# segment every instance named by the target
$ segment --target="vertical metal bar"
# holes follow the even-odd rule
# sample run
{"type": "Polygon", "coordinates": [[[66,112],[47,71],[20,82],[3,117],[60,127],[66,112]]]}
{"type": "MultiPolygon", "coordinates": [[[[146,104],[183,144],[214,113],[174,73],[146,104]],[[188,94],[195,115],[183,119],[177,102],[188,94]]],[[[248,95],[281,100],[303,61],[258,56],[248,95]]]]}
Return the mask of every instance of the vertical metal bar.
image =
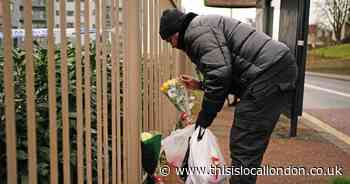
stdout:
{"type": "Polygon", "coordinates": [[[26,95],[27,107],[26,105],[27,111],[27,128],[28,150],[28,168],[29,184],[37,184],[37,166],[36,143],[36,123],[35,110],[34,77],[34,70],[33,53],[33,49],[32,40],[33,42],[32,33],[32,0],[24,1],[24,14],[25,38],[26,62],[26,95]]]}
{"type": "MultiPolygon", "coordinates": [[[[164,108],[163,113],[166,114],[167,112],[168,107],[169,105],[167,100],[165,96],[163,94],[164,104],[163,103],[164,108]]],[[[164,81],[167,80],[167,68],[168,68],[166,64],[164,67],[163,79],[164,81]]],[[[166,122],[166,129],[170,129],[167,127],[172,126],[169,124],[171,123],[167,121],[167,116],[164,116],[163,121],[166,122]]],[[[169,48],[168,47],[167,43],[163,42],[163,45],[165,50],[169,48]]]]}
{"type": "Polygon", "coordinates": [[[149,54],[148,50],[149,42],[149,30],[148,32],[149,24],[148,25],[149,17],[149,0],[144,0],[144,20],[145,24],[143,32],[144,34],[144,51],[145,69],[144,73],[145,77],[144,79],[145,91],[145,107],[144,111],[145,117],[145,130],[148,131],[149,129],[149,77],[149,54]]]}
{"type": "MultiPolygon", "coordinates": [[[[164,133],[163,128],[165,125],[165,121],[163,120],[164,116],[164,109],[163,100],[163,96],[160,92],[160,89],[158,89],[159,93],[159,112],[160,120],[159,118],[160,124],[160,130],[163,134],[164,133]]],[[[163,74],[165,67],[162,62],[162,65],[159,65],[159,83],[158,88],[160,87],[163,81],[163,74]]],[[[166,61],[163,59],[165,59],[162,53],[162,47],[160,49],[160,61],[166,61]]],[[[159,45],[161,46],[163,45],[159,45]]]]}
{"type": "Polygon", "coordinates": [[[119,8],[119,0],[115,0],[116,2],[116,27],[116,33],[115,37],[116,49],[115,51],[116,55],[116,64],[115,62],[116,74],[116,103],[117,107],[116,108],[116,131],[117,143],[116,141],[117,147],[117,152],[116,157],[117,163],[116,168],[117,172],[112,174],[114,174],[118,175],[116,179],[118,184],[122,184],[122,150],[121,133],[122,129],[121,124],[121,97],[120,93],[121,89],[120,83],[121,79],[120,64],[120,58],[119,54],[122,53],[119,51],[123,49],[120,46],[120,33],[119,8]]]}
{"type": "MultiPolygon", "coordinates": [[[[169,105],[168,103],[169,103],[165,96],[163,94],[163,104],[164,108],[163,113],[165,114],[167,113],[167,109],[169,105]]],[[[167,72],[166,74],[168,66],[166,65],[165,64],[163,71],[163,81],[167,80],[167,72]]],[[[166,120],[167,116],[164,116],[163,119],[164,123],[165,121],[166,123],[165,131],[167,131],[171,125],[169,121],[166,120]]],[[[163,49],[166,50],[168,49],[168,45],[167,43],[163,41],[163,49]]],[[[166,61],[169,58],[165,58],[166,61]]]]}
{"type": "MultiPolygon", "coordinates": [[[[159,63],[160,72],[159,73],[159,81],[158,90],[159,98],[160,102],[159,103],[160,109],[164,107],[162,102],[162,98],[163,96],[159,88],[161,85],[163,81],[164,69],[165,69],[161,62],[165,59],[163,43],[159,35],[159,30],[160,18],[162,11],[162,5],[160,0],[159,2],[158,19],[158,30],[157,35],[159,42],[160,51],[159,51],[162,58],[160,58],[158,63],[159,63]]],[[[162,119],[162,115],[163,115],[160,111],[159,115],[160,121],[160,127],[163,132],[163,130],[165,125],[163,120],[162,119]]],[[[163,114],[164,113],[164,109],[162,109],[163,114]]]]}
{"type": "MultiPolygon", "coordinates": [[[[165,75],[167,79],[170,79],[171,75],[170,77],[170,63],[171,61],[169,57],[166,58],[167,60],[165,65],[166,67],[165,75]]],[[[167,114],[171,114],[171,108],[173,107],[171,103],[168,101],[165,111],[167,114]]],[[[167,116],[166,118],[166,122],[168,122],[168,126],[173,126],[171,120],[172,122],[171,116],[167,116]]],[[[167,43],[166,52],[168,52],[170,48],[170,47],[169,43],[168,45],[167,43]]]]}
{"type": "MultiPolygon", "coordinates": [[[[162,129],[163,133],[165,133],[165,130],[164,129],[169,126],[169,121],[168,123],[167,118],[169,117],[164,115],[167,114],[168,102],[164,95],[162,95],[161,98],[162,102],[161,106],[162,112],[161,111],[162,117],[161,116],[162,125],[164,122],[164,126],[163,124],[162,129]]],[[[168,70],[167,61],[168,63],[167,59],[169,59],[165,57],[164,52],[166,51],[167,47],[166,42],[161,42],[161,54],[163,58],[161,60],[162,62],[166,61],[164,62],[166,63],[162,64],[162,82],[165,82],[167,79],[167,68],[168,70]]],[[[160,4],[159,15],[160,16],[161,16],[162,10],[165,8],[163,4],[160,4]]],[[[160,39],[159,37],[158,35],[158,39],[160,39]]]]}
{"type": "Polygon", "coordinates": [[[150,11],[150,45],[150,84],[149,88],[150,88],[149,100],[150,104],[149,112],[150,120],[149,118],[150,124],[150,129],[153,130],[155,129],[155,123],[154,125],[155,120],[154,115],[154,58],[155,54],[154,37],[154,13],[154,0],[150,0],[149,2],[150,4],[150,8],[149,13],[150,11]]]}
{"type": "Polygon", "coordinates": [[[82,94],[83,96],[82,89],[82,76],[81,55],[81,20],[80,16],[81,9],[80,0],[76,0],[75,3],[75,27],[76,37],[75,48],[76,54],[75,52],[76,59],[75,57],[76,63],[76,95],[77,95],[76,99],[77,119],[76,123],[77,123],[76,127],[77,135],[77,175],[78,175],[77,179],[77,183],[84,183],[84,165],[83,161],[84,157],[83,152],[83,111],[82,94]]]}
{"type": "MultiPolygon", "coordinates": [[[[167,61],[165,67],[166,67],[165,70],[165,75],[166,79],[170,79],[169,70],[169,62],[171,62],[169,57],[168,56],[167,54],[166,59],[167,61]]],[[[171,105],[168,100],[166,105],[165,112],[165,113],[169,114],[171,113],[170,109],[171,107],[171,105]]],[[[172,125],[170,120],[171,120],[169,116],[167,116],[165,121],[168,122],[168,126],[174,126],[172,125]]],[[[169,45],[166,45],[165,51],[166,53],[169,49],[169,45]]]]}
{"type": "MultiPolygon", "coordinates": [[[[166,119],[167,116],[164,115],[167,113],[166,108],[167,110],[167,105],[165,100],[166,100],[164,95],[161,96],[162,102],[162,111],[161,113],[163,114],[162,119],[162,123],[165,123],[163,127],[163,133],[165,133],[165,128],[169,126],[169,122],[166,119]]],[[[167,65],[165,64],[162,69],[162,82],[165,82],[166,78],[166,73],[167,65]]],[[[162,46],[163,44],[163,52],[167,49],[166,44],[165,46],[163,41],[162,46]]],[[[169,58],[164,57],[162,60],[163,61],[165,61],[169,58]]]]}
{"type": "Polygon", "coordinates": [[[60,13],[61,11],[60,20],[60,25],[61,41],[60,45],[61,51],[61,77],[62,109],[62,113],[63,135],[63,180],[65,184],[69,184],[70,182],[70,156],[69,152],[70,148],[69,135],[69,125],[68,92],[68,77],[67,54],[67,49],[66,26],[66,4],[65,0],[60,0],[60,13]]]}
{"type": "Polygon", "coordinates": [[[302,1],[298,0],[298,5],[297,14],[298,15],[297,20],[297,26],[298,24],[297,33],[297,40],[303,40],[305,44],[301,46],[296,44],[296,58],[298,62],[298,74],[299,74],[297,82],[297,89],[293,92],[291,112],[291,125],[289,133],[289,137],[297,137],[298,117],[302,114],[303,102],[304,87],[305,77],[305,63],[307,51],[308,27],[309,18],[310,0],[302,1]]]}
{"type": "MultiPolygon", "coordinates": [[[[129,117],[127,113],[129,93],[128,84],[128,78],[129,78],[127,73],[128,71],[128,64],[124,57],[123,62],[123,73],[122,71],[123,77],[122,79],[123,83],[123,91],[122,95],[123,103],[123,142],[122,141],[123,147],[123,183],[128,184],[129,182],[129,174],[128,176],[129,168],[129,159],[130,155],[129,144],[130,140],[129,139],[129,134],[130,126],[128,123],[128,119],[129,117]]],[[[123,44],[124,48],[123,49],[123,53],[127,54],[126,53],[127,46],[125,45],[128,39],[130,39],[128,36],[127,32],[129,31],[127,28],[127,24],[129,24],[127,17],[127,1],[124,0],[123,3],[122,11],[123,23],[123,32],[122,30],[123,44]]]]}
{"type": "Polygon", "coordinates": [[[97,89],[96,93],[97,103],[97,163],[98,183],[101,184],[103,183],[103,170],[102,151],[102,111],[101,113],[102,108],[101,97],[102,97],[101,70],[101,42],[100,38],[101,34],[100,20],[101,16],[100,7],[101,0],[97,0],[95,1],[96,5],[96,55],[96,83],[97,89]]]}
{"type": "Polygon", "coordinates": [[[56,104],[56,69],[55,56],[54,35],[53,31],[54,25],[54,0],[48,0],[48,43],[48,87],[49,104],[50,138],[50,184],[58,184],[58,173],[57,168],[58,170],[57,149],[57,135],[56,104]]]}
{"type": "Polygon", "coordinates": [[[16,149],[16,129],[15,114],[14,91],[13,71],[12,50],[11,20],[11,16],[10,1],[8,0],[4,0],[2,8],[3,8],[3,18],[4,48],[4,80],[5,86],[4,84],[5,92],[5,113],[6,145],[7,167],[7,184],[17,184],[17,172],[16,149]]]}
{"type": "Polygon", "coordinates": [[[162,53],[161,49],[161,42],[159,34],[160,15],[161,11],[160,13],[161,7],[160,0],[157,0],[157,22],[156,26],[157,30],[156,33],[158,48],[158,56],[157,65],[158,69],[157,78],[157,98],[158,114],[157,112],[158,120],[158,125],[160,130],[162,130],[162,127],[163,125],[161,121],[161,115],[162,115],[160,111],[161,107],[161,103],[160,98],[161,98],[160,87],[162,83],[161,82],[161,61],[161,57],[162,53]]]}
{"type": "MultiPolygon", "coordinates": [[[[169,59],[166,54],[167,48],[168,50],[167,43],[161,40],[160,39],[162,47],[163,57],[162,61],[167,61],[167,63],[169,59]]],[[[161,113],[166,114],[167,112],[168,104],[165,102],[167,102],[165,97],[163,94],[162,99],[163,105],[162,103],[163,112],[161,113]]],[[[162,82],[166,80],[167,78],[167,72],[166,74],[168,67],[166,63],[163,67],[163,70],[162,75],[163,80],[162,82]]],[[[167,116],[163,116],[162,119],[163,122],[166,122],[163,127],[163,132],[166,133],[166,130],[169,125],[170,127],[170,123],[166,120],[167,116]]],[[[161,17],[161,12],[163,11],[165,7],[163,6],[162,5],[160,15],[161,17]]]]}
{"type": "Polygon", "coordinates": [[[161,119],[162,114],[161,113],[162,109],[161,102],[161,98],[160,87],[162,83],[161,82],[162,67],[160,63],[160,60],[161,62],[163,58],[162,47],[159,37],[159,28],[160,18],[159,20],[161,6],[159,0],[157,0],[157,22],[156,26],[157,30],[156,34],[158,47],[158,54],[157,65],[158,69],[157,78],[157,98],[158,114],[157,112],[158,120],[158,124],[159,130],[163,131],[162,130],[162,126],[163,127],[161,119]]]}
{"type": "Polygon", "coordinates": [[[306,1],[301,1],[299,2],[300,8],[299,6],[300,20],[299,27],[298,35],[299,39],[297,40],[302,40],[304,41],[304,45],[298,47],[297,53],[300,53],[300,59],[297,58],[298,61],[300,61],[299,65],[299,74],[301,74],[299,79],[300,85],[298,96],[297,98],[298,98],[296,106],[297,110],[297,115],[301,116],[303,111],[303,104],[304,92],[305,74],[305,70],[306,60],[308,48],[308,26],[310,10],[310,0],[304,0],[306,1]]]}
{"type": "Polygon", "coordinates": [[[106,47],[108,43],[107,44],[106,25],[106,18],[107,12],[106,1],[108,0],[102,0],[102,29],[102,94],[103,92],[102,98],[102,102],[103,116],[102,114],[103,122],[103,149],[104,169],[104,183],[108,184],[109,182],[109,171],[108,146],[108,104],[107,93],[108,95],[107,86],[107,49],[106,47]]]}
{"type": "MultiPolygon", "coordinates": [[[[175,49],[171,49],[169,46],[169,57],[173,58],[172,59],[171,61],[174,65],[178,64],[176,59],[174,58],[176,58],[175,53],[175,49]]],[[[176,121],[178,114],[175,108],[174,107],[171,111],[173,115],[173,120],[172,118],[173,123],[176,122],[176,121]]],[[[175,69],[176,68],[173,68],[172,73],[173,71],[173,76],[177,77],[180,75],[176,74],[175,69]]]]}
{"type": "MultiPolygon", "coordinates": [[[[160,129],[163,134],[164,132],[164,130],[163,129],[165,125],[164,116],[165,111],[164,110],[163,95],[161,94],[159,89],[158,89],[159,99],[159,113],[160,129]]],[[[161,86],[161,85],[163,81],[164,75],[164,71],[166,66],[163,65],[163,62],[160,66],[159,64],[159,83],[158,88],[161,86]]],[[[160,56],[159,63],[160,65],[160,61],[164,62],[165,60],[164,56],[164,52],[163,43],[161,42],[159,42],[159,50],[160,56]]],[[[158,14],[160,17],[162,6],[159,2],[158,14]]],[[[157,37],[159,41],[159,34],[157,37]]],[[[158,18],[158,25],[159,23],[159,17],[158,18]]],[[[159,25],[158,28],[159,30],[159,25]]]]}
{"type": "Polygon", "coordinates": [[[125,25],[126,30],[125,31],[126,35],[125,36],[125,63],[127,63],[127,69],[125,74],[127,77],[126,84],[127,82],[127,100],[125,103],[128,108],[124,108],[126,119],[125,124],[130,128],[127,135],[128,143],[128,183],[141,183],[140,162],[140,150],[139,146],[140,134],[140,117],[139,108],[134,106],[140,102],[140,66],[138,61],[140,57],[139,36],[138,29],[139,31],[139,19],[137,13],[139,9],[139,0],[130,0],[125,2],[125,9],[127,21],[125,25]]]}
{"type": "MultiPolygon", "coordinates": [[[[137,1],[137,9],[136,16],[137,14],[136,26],[138,31],[137,32],[137,43],[136,45],[139,50],[138,51],[137,59],[136,61],[138,69],[137,69],[139,74],[138,75],[139,78],[138,81],[139,82],[138,87],[139,91],[138,92],[138,109],[136,110],[138,113],[138,121],[139,119],[137,132],[139,133],[139,138],[138,143],[140,143],[141,137],[140,139],[140,135],[143,129],[142,121],[143,122],[142,116],[143,118],[142,111],[142,71],[142,34],[143,36],[141,27],[142,28],[141,24],[142,20],[141,21],[142,11],[141,13],[142,6],[141,1],[137,1]]],[[[139,173],[139,178],[137,181],[141,182],[142,181],[141,170],[141,151],[139,148],[139,157],[137,165],[138,167],[136,171],[137,172],[139,173]]],[[[137,144],[137,140],[133,142],[137,144]]]]}
{"type": "Polygon", "coordinates": [[[86,183],[88,184],[92,184],[92,166],[91,143],[91,78],[90,55],[90,37],[89,33],[90,19],[90,0],[85,0],[84,3],[84,82],[85,114],[85,141],[86,163],[86,183]]]}
{"type": "Polygon", "coordinates": [[[84,83],[85,113],[85,135],[86,169],[86,183],[88,184],[92,184],[92,164],[91,141],[91,82],[90,49],[90,35],[89,31],[90,25],[90,0],[86,0],[85,2],[84,0],[84,30],[85,28],[84,35],[84,83]]]}
{"type": "MultiPolygon", "coordinates": [[[[162,57],[161,61],[166,63],[163,64],[162,62],[162,82],[165,82],[166,78],[167,78],[166,73],[168,67],[167,64],[167,59],[169,59],[164,56],[164,52],[166,51],[166,44],[165,46],[164,42],[161,42],[162,46],[161,49],[162,57]]],[[[169,123],[167,121],[167,116],[164,115],[167,114],[167,104],[165,100],[166,100],[164,95],[161,95],[162,102],[161,107],[162,105],[162,112],[160,113],[164,114],[161,118],[162,123],[164,123],[163,130],[163,134],[164,132],[164,128],[167,127],[169,123]]]]}
{"type": "Polygon", "coordinates": [[[117,150],[117,145],[116,140],[120,138],[118,137],[117,136],[117,106],[119,106],[120,105],[116,103],[117,101],[117,95],[116,97],[117,90],[116,85],[117,87],[117,80],[116,65],[118,61],[119,63],[117,56],[117,45],[118,43],[116,42],[118,34],[117,32],[119,28],[118,27],[118,19],[116,19],[117,15],[116,16],[118,5],[116,1],[117,0],[112,0],[112,53],[111,51],[112,59],[112,80],[111,84],[112,102],[112,121],[111,125],[112,129],[112,184],[117,184],[117,150]]]}
{"type": "MultiPolygon", "coordinates": [[[[128,77],[127,71],[128,73],[128,63],[126,59],[125,61],[125,54],[124,56],[122,66],[123,71],[122,72],[123,89],[122,93],[123,111],[123,126],[122,124],[123,131],[123,135],[122,133],[123,138],[122,142],[123,146],[123,171],[122,169],[123,177],[123,183],[129,184],[129,179],[128,175],[129,171],[129,159],[130,155],[129,144],[129,134],[130,126],[127,122],[129,121],[128,118],[127,112],[128,104],[127,104],[129,96],[128,81],[129,75],[128,77]]],[[[126,52],[127,46],[125,45],[128,39],[131,39],[128,36],[127,32],[129,31],[127,28],[127,24],[129,24],[127,17],[127,1],[122,1],[122,15],[123,21],[122,19],[123,27],[122,26],[123,51],[124,55],[126,52]]]]}
{"type": "MultiPolygon", "coordinates": [[[[174,64],[172,65],[178,64],[174,58],[173,53],[175,50],[170,47],[170,44],[167,48],[167,55],[168,55],[167,57],[169,61],[169,65],[174,64]]],[[[174,106],[171,106],[171,110],[169,107],[169,113],[172,114],[172,118],[170,122],[169,120],[169,124],[172,125],[175,123],[178,117],[177,118],[178,113],[175,107],[174,109],[174,106]]],[[[172,77],[178,77],[178,75],[176,75],[174,67],[172,69],[172,77]]],[[[170,66],[169,67],[170,69],[170,66]]]]}
{"type": "Polygon", "coordinates": [[[155,66],[154,64],[155,72],[155,90],[154,88],[155,96],[155,118],[156,128],[157,130],[160,128],[160,124],[159,115],[160,117],[159,108],[159,60],[160,56],[159,49],[159,41],[157,32],[159,25],[158,27],[159,18],[158,20],[159,8],[159,0],[155,0],[155,7],[154,11],[155,15],[155,27],[154,31],[155,41],[155,66]]]}
{"type": "Polygon", "coordinates": [[[144,109],[145,117],[145,131],[149,131],[151,126],[150,123],[150,88],[150,62],[149,53],[147,50],[147,56],[145,58],[145,111],[144,109]]]}
{"type": "Polygon", "coordinates": [[[143,110],[144,130],[147,131],[149,130],[148,111],[148,107],[149,103],[148,104],[149,96],[149,86],[148,88],[149,82],[149,78],[148,55],[148,0],[143,0],[143,26],[143,61],[144,71],[143,69],[144,80],[143,82],[144,86],[143,91],[144,89],[143,98],[143,105],[144,109],[143,110]]]}
{"type": "Polygon", "coordinates": [[[112,33],[111,31],[112,37],[112,45],[111,60],[112,66],[111,93],[111,108],[112,106],[111,111],[112,120],[111,125],[112,131],[111,129],[112,135],[112,141],[111,139],[112,145],[112,184],[116,184],[116,156],[116,105],[116,74],[116,70],[115,66],[117,61],[116,54],[116,34],[117,26],[115,18],[116,16],[116,7],[115,0],[112,0],[111,6],[112,10],[112,33]]]}

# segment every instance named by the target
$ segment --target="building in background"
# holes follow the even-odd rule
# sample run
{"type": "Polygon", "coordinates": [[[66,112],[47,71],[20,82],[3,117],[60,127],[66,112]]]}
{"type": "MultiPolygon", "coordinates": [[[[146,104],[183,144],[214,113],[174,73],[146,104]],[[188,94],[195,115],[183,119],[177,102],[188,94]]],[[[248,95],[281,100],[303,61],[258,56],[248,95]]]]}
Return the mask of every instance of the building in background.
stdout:
{"type": "MultiPolygon", "coordinates": [[[[47,5],[46,0],[32,0],[32,17],[33,39],[46,48],[47,40],[47,9],[47,5]]],[[[11,18],[12,32],[13,42],[15,47],[23,47],[25,31],[24,28],[24,0],[12,0],[10,4],[11,14],[11,18]]],[[[76,24],[75,9],[75,0],[66,0],[65,10],[66,22],[66,35],[69,42],[74,43],[76,34],[75,28],[76,24]]],[[[95,0],[80,0],[81,4],[80,5],[81,9],[80,16],[82,33],[85,33],[84,26],[84,13],[85,1],[89,1],[90,10],[89,11],[89,30],[87,30],[90,34],[92,40],[94,40],[96,36],[96,9],[95,0]]],[[[60,16],[64,15],[60,9],[60,0],[54,0],[54,18],[54,35],[55,43],[58,44],[61,42],[60,25],[60,16]]],[[[106,29],[108,33],[108,38],[106,39],[111,39],[112,23],[112,17],[111,4],[106,4],[106,8],[104,12],[101,6],[100,16],[102,17],[102,13],[106,13],[106,29]]],[[[3,1],[0,0],[0,48],[2,41],[3,35],[1,31],[2,23],[2,7],[3,1]]],[[[119,7],[118,5],[119,15],[119,24],[122,24],[122,1],[119,1],[119,7]]],[[[110,3],[112,1],[105,1],[110,3]]]]}
{"type": "MultiPolygon", "coordinates": [[[[66,0],[66,28],[75,28],[75,0],[66,0]]],[[[92,29],[96,28],[96,9],[95,0],[88,0],[90,1],[89,5],[90,7],[89,14],[90,25],[90,29],[92,29]]],[[[54,6],[55,16],[55,28],[59,28],[60,26],[60,14],[61,16],[62,12],[60,9],[60,2],[59,0],[55,0],[54,6]]],[[[106,24],[107,28],[111,27],[112,23],[111,22],[111,10],[110,12],[111,5],[111,1],[106,1],[107,4],[108,2],[106,9],[107,7],[106,13],[107,11],[106,18],[106,24]]],[[[83,26],[84,16],[84,1],[86,0],[81,0],[81,6],[80,4],[81,9],[80,16],[81,22],[81,26],[83,26]]],[[[120,2],[119,8],[121,9],[121,4],[120,2]]],[[[100,11],[102,18],[102,10],[101,13],[100,11]]]]}
{"type": "MultiPolygon", "coordinates": [[[[66,0],[66,28],[74,28],[75,26],[75,1],[73,0],[66,0]]],[[[54,7],[54,13],[55,17],[54,20],[55,24],[55,28],[60,28],[60,16],[62,13],[62,11],[60,9],[60,2],[59,0],[55,0],[54,7]]],[[[95,4],[93,0],[88,0],[90,1],[89,5],[90,7],[89,14],[90,28],[95,28],[96,26],[96,21],[94,17],[95,17],[96,11],[95,4]]],[[[81,10],[80,14],[81,22],[81,26],[83,26],[84,14],[84,0],[81,0],[81,6],[80,4],[81,10]]]]}
{"type": "MultiPolygon", "coordinates": [[[[43,28],[47,28],[46,5],[45,0],[32,0],[32,25],[33,29],[43,28]]],[[[24,27],[24,7],[23,0],[13,0],[10,2],[11,16],[11,25],[13,30],[16,29],[23,29],[24,27]]],[[[3,1],[1,0],[0,3],[0,33],[2,30],[2,21],[3,16],[2,7],[3,1]]],[[[15,47],[19,46],[22,42],[22,38],[15,38],[14,36],[14,40],[13,42],[15,47]]],[[[2,41],[2,35],[0,38],[0,45],[2,41]]]]}
{"type": "MultiPolygon", "coordinates": [[[[47,26],[46,8],[45,7],[46,5],[45,0],[32,0],[32,13],[33,11],[32,18],[32,24],[33,28],[46,28],[47,26]]],[[[12,12],[12,28],[16,28],[19,29],[24,27],[24,9],[23,0],[12,0],[11,8],[12,12]]]]}

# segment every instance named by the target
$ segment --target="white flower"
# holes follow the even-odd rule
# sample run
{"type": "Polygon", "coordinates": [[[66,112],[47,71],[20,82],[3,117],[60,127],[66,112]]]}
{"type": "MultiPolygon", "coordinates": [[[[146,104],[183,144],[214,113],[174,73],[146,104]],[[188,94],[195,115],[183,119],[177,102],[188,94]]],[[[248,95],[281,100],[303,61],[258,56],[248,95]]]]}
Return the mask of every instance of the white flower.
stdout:
{"type": "Polygon", "coordinates": [[[170,88],[168,91],[168,96],[171,98],[175,98],[177,96],[176,93],[176,89],[174,88],[170,88]]]}
{"type": "Polygon", "coordinates": [[[192,109],[194,105],[194,103],[189,103],[189,109],[192,109]]]}

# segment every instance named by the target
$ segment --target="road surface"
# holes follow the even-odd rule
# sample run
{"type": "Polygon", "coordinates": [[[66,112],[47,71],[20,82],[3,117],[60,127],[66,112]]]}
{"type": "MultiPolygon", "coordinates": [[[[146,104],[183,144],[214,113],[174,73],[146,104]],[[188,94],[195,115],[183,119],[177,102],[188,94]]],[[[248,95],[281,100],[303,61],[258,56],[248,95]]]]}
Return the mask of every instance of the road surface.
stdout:
{"type": "Polygon", "coordinates": [[[322,77],[310,75],[306,74],[305,79],[304,102],[304,112],[306,112],[325,122],[337,130],[349,136],[350,136],[350,81],[333,79],[322,77]]]}

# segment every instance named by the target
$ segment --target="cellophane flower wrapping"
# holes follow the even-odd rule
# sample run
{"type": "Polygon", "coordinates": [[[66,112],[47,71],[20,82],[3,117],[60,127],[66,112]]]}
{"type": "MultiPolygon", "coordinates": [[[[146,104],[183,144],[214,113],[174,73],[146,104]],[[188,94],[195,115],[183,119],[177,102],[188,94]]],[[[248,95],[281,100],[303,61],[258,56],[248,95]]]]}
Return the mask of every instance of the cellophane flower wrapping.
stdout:
{"type": "Polygon", "coordinates": [[[160,133],[156,132],[143,132],[141,135],[141,146],[142,162],[142,166],[145,171],[148,175],[146,180],[145,183],[150,184],[156,183],[154,176],[155,173],[158,166],[159,156],[160,158],[161,144],[161,139],[162,135],[160,133]]]}
{"type": "Polygon", "coordinates": [[[184,85],[177,79],[172,79],[163,83],[161,87],[161,91],[168,97],[170,101],[174,104],[178,111],[183,112],[190,114],[190,107],[188,95],[187,91],[184,85]]]}

